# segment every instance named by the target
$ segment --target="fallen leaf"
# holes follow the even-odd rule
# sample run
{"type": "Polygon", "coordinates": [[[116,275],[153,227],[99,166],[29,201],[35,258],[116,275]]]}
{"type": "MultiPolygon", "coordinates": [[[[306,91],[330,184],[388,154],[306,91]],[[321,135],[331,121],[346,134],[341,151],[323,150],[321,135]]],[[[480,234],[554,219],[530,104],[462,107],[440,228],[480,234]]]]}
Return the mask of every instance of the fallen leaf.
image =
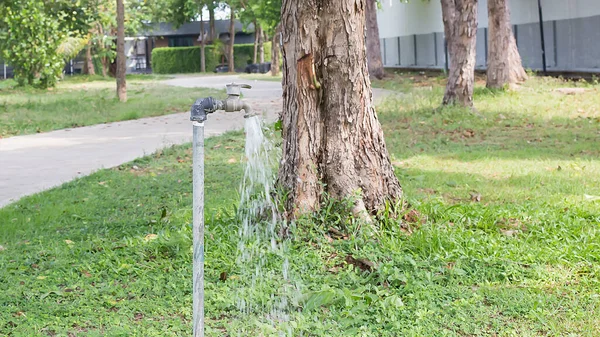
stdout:
{"type": "Polygon", "coordinates": [[[3,251],[7,249],[1,245],[0,246],[0,251],[3,251]]]}
{"type": "Polygon", "coordinates": [[[502,234],[508,237],[512,237],[514,236],[519,232],[516,230],[506,230],[502,229],[500,230],[502,234]]]}
{"type": "Polygon", "coordinates": [[[37,279],[39,280],[43,280],[47,278],[46,276],[38,276],[37,279]]]}
{"type": "Polygon", "coordinates": [[[481,200],[481,194],[477,192],[470,192],[471,200],[472,201],[476,202],[480,202],[481,200]]]}
{"type": "Polygon", "coordinates": [[[337,239],[345,237],[345,235],[341,232],[335,228],[331,227],[333,228],[329,228],[328,231],[333,237],[337,239]]]}
{"type": "Polygon", "coordinates": [[[558,88],[553,91],[567,95],[572,95],[584,93],[586,92],[586,89],[584,88],[558,88]]]}
{"type": "Polygon", "coordinates": [[[231,164],[234,163],[236,163],[237,162],[235,158],[230,158],[227,162],[231,164]]]}
{"type": "Polygon", "coordinates": [[[375,266],[373,262],[366,259],[358,258],[354,258],[350,253],[348,256],[347,254],[345,261],[349,264],[351,264],[357,267],[363,271],[366,271],[371,272],[374,268],[375,266]]]}
{"type": "Polygon", "coordinates": [[[144,237],[144,241],[147,242],[152,241],[158,238],[158,235],[154,234],[149,234],[144,237]]]}
{"type": "Polygon", "coordinates": [[[585,200],[590,201],[595,201],[600,200],[600,196],[597,196],[584,194],[584,196],[585,200]]]}
{"type": "Polygon", "coordinates": [[[330,236],[325,234],[326,235],[324,235],[328,243],[332,243],[334,241],[330,236]]]}
{"type": "Polygon", "coordinates": [[[84,277],[92,277],[92,273],[91,275],[88,271],[85,270],[82,270],[81,272],[84,277]]]}
{"type": "Polygon", "coordinates": [[[67,245],[71,245],[75,243],[74,242],[70,240],[66,239],[68,240],[64,240],[64,241],[67,245]]]}

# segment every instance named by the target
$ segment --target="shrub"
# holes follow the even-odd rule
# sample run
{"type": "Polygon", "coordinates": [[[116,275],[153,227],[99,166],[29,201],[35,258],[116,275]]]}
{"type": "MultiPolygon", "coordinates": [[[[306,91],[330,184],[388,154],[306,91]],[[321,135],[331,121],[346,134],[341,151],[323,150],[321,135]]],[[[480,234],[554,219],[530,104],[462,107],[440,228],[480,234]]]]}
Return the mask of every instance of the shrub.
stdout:
{"type": "Polygon", "coordinates": [[[39,0],[16,0],[6,3],[0,2],[0,46],[3,58],[14,67],[14,75],[19,84],[33,84],[35,78],[39,78],[41,87],[50,87],[55,85],[60,76],[65,63],[58,51],[60,45],[67,37],[67,31],[61,26],[59,21],[45,12],[44,2],[39,0]]]}
{"type": "MultiPolygon", "coordinates": [[[[200,72],[200,46],[193,47],[178,47],[158,48],[152,49],[152,69],[154,73],[160,74],[189,73],[200,72]]],[[[244,68],[248,63],[252,61],[254,48],[253,44],[239,44],[234,46],[234,62],[236,68],[244,68]]],[[[207,72],[212,72],[220,62],[223,55],[219,50],[215,50],[213,45],[207,45],[205,51],[206,68],[207,72]]],[[[264,47],[265,53],[265,61],[269,63],[271,56],[271,47],[270,43],[265,43],[264,47]]]]}

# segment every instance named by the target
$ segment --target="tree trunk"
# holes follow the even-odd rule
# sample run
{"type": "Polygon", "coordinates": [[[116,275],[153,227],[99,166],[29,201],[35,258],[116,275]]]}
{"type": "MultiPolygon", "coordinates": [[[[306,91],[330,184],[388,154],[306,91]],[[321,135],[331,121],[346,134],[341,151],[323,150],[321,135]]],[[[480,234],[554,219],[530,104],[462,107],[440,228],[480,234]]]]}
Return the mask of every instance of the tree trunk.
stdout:
{"type": "Polygon", "coordinates": [[[259,42],[261,38],[260,33],[260,28],[257,24],[255,20],[254,22],[255,30],[254,49],[253,59],[253,63],[256,64],[258,60],[258,49],[259,42]]]}
{"type": "Polygon", "coordinates": [[[272,43],[271,48],[271,72],[272,76],[277,76],[279,75],[279,71],[280,65],[279,67],[280,51],[280,35],[279,31],[280,27],[280,23],[276,29],[271,40],[272,43]]]}
{"type": "Polygon", "coordinates": [[[261,28],[260,33],[258,48],[259,54],[259,59],[260,63],[265,63],[264,43],[265,40],[269,38],[266,36],[266,32],[261,28]]]}
{"type": "Polygon", "coordinates": [[[86,48],[86,59],[84,65],[84,74],[91,75],[91,76],[95,75],[95,70],[92,57],[92,43],[91,38],[86,48]]]}
{"type": "Polygon", "coordinates": [[[123,0],[117,0],[117,69],[116,73],[117,93],[118,98],[122,102],[127,102],[126,79],[126,58],[124,45],[125,41],[124,26],[124,7],[123,0]]]}
{"type": "Polygon", "coordinates": [[[102,75],[103,77],[107,77],[108,73],[108,69],[109,65],[108,58],[106,57],[101,57],[102,71],[102,75]]]}
{"type": "Polygon", "coordinates": [[[367,39],[366,37],[369,74],[378,79],[383,79],[385,72],[382,59],[378,26],[377,19],[377,0],[366,0],[367,39]]]}
{"type": "Polygon", "coordinates": [[[208,7],[209,11],[209,23],[210,37],[211,41],[213,41],[217,39],[215,27],[215,10],[214,6],[210,6],[208,7]]]}
{"type": "Polygon", "coordinates": [[[330,196],[339,199],[348,197],[354,200],[354,213],[360,215],[373,214],[384,207],[386,201],[399,201],[403,193],[391,164],[380,124],[375,113],[366,59],[365,36],[366,0],[284,0],[282,6],[282,30],[286,32],[283,47],[284,64],[283,91],[284,106],[282,115],[283,157],[278,176],[278,184],[286,191],[287,199],[285,205],[288,217],[318,209],[325,192],[330,196]]]}
{"type": "Polygon", "coordinates": [[[512,85],[527,80],[527,75],[522,65],[520,56],[512,30],[510,22],[510,12],[506,0],[488,0],[488,11],[489,25],[488,30],[489,42],[487,72],[487,82],[486,84],[488,88],[502,88],[506,85],[512,85]]]}
{"type": "Polygon", "coordinates": [[[230,6],[231,11],[230,24],[229,30],[230,36],[228,55],[228,64],[229,72],[235,72],[234,54],[235,34],[235,19],[234,10],[233,6],[230,6]]]}
{"type": "Polygon", "coordinates": [[[445,35],[448,42],[448,48],[450,59],[449,75],[443,102],[443,104],[458,104],[469,107],[473,107],[473,97],[474,75],[476,56],[477,9],[478,0],[441,0],[445,35]]]}
{"type": "Polygon", "coordinates": [[[200,71],[203,73],[206,72],[206,68],[205,49],[205,31],[204,22],[202,16],[202,8],[200,8],[200,39],[201,37],[200,46],[200,52],[201,50],[200,57],[200,63],[201,67],[200,71]]]}

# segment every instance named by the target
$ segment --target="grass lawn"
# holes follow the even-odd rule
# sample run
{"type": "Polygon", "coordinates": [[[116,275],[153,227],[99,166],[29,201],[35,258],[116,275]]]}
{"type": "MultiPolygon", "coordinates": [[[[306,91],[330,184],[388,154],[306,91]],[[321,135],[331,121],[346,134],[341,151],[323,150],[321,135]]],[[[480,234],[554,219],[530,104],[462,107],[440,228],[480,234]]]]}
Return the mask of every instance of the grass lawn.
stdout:
{"type": "Polygon", "coordinates": [[[153,75],[129,75],[128,80],[128,103],[122,104],[116,100],[116,85],[113,78],[80,76],[68,77],[52,90],[44,90],[28,87],[15,89],[15,82],[11,80],[0,82],[0,138],[18,135],[118,121],[169,114],[188,110],[196,98],[221,93],[215,89],[181,88],[164,85],[157,81],[168,77],[153,75]]]}
{"type": "MultiPolygon", "coordinates": [[[[363,227],[327,207],[316,216],[299,221],[288,253],[292,277],[301,287],[304,309],[291,315],[298,336],[600,336],[600,97],[597,86],[535,77],[516,92],[488,91],[478,86],[475,97],[478,114],[456,108],[437,110],[444,91],[437,83],[427,88],[410,90],[398,100],[388,100],[377,109],[389,149],[408,200],[422,216],[422,221],[382,221],[380,230],[363,227]],[[348,254],[374,262],[372,272],[361,272],[346,263],[348,254]],[[575,85],[586,91],[569,96],[554,90],[575,85]],[[329,233],[332,227],[347,235],[339,239],[329,233]]],[[[184,336],[191,332],[191,150],[189,145],[171,148],[115,169],[104,170],[0,209],[0,336],[184,336]]],[[[235,292],[245,280],[239,280],[236,259],[239,226],[234,216],[243,169],[243,133],[235,132],[206,141],[206,215],[208,220],[206,238],[206,311],[209,336],[239,336],[234,332],[246,328],[245,336],[277,336],[253,314],[241,317],[236,314],[235,292]]],[[[267,290],[274,280],[265,277],[266,291],[258,295],[266,299],[278,289],[267,290]]]]}
{"type": "Polygon", "coordinates": [[[270,74],[264,74],[254,73],[252,74],[240,74],[240,78],[241,77],[248,80],[269,81],[277,82],[281,82],[282,80],[282,76],[281,72],[278,76],[273,76],[270,74]]]}

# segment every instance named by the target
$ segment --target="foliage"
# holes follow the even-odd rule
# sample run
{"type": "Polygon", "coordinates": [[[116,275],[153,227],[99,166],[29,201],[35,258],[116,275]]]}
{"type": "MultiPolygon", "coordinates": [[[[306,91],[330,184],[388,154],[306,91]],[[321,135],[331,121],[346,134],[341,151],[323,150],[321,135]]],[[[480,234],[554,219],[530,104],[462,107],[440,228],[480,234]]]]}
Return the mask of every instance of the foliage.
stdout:
{"type": "MultiPolygon", "coordinates": [[[[573,336],[594,337],[600,334],[600,240],[600,202],[584,195],[600,195],[600,155],[597,143],[599,122],[597,86],[534,78],[519,91],[508,92],[484,90],[481,82],[475,92],[479,114],[455,107],[436,110],[443,87],[413,72],[401,76],[422,86],[377,106],[390,152],[410,204],[422,215],[421,220],[408,216],[397,219],[387,217],[379,228],[363,224],[347,216],[347,204],[328,201],[317,215],[298,221],[289,250],[290,275],[300,291],[290,318],[296,336],[573,336]],[[553,90],[566,86],[585,87],[587,93],[565,96],[553,90]],[[350,262],[348,255],[373,262],[373,269],[365,272],[350,262]],[[472,198],[471,191],[481,194],[481,201],[472,198]]],[[[176,146],[111,170],[104,170],[0,209],[0,304],[0,335],[18,336],[57,335],[117,336],[121,335],[166,336],[189,334],[191,323],[191,147],[176,146]]],[[[242,336],[277,336],[272,326],[256,324],[264,318],[253,312],[237,316],[236,290],[250,282],[239,279],[236,258],[239,224],[233,215],[243,168],[243,132],[237,132],[206,139],[206,336],[239,336],[235,331],[246,330],[242,336]]],[[[268,301],[277,291],[275,278],[267,277],[260,281],[261,297],[268,301]]]]}
{"type": "Polygon", "coordinates": [[[268,36],[272,36],[275,32],[275,30],[280,20],[281,14],[282,0],[247,0],[248,5],[246,7],[250,8],[257,21],[262,28],[266,32],[268,36]]]}
{"type": "Polygon", "coordinates": [[[88,42],[88,38],[72,37],[68,37],[62,41],[57,50],[60,55],[62,56],[65,61],[75,58],[79,53],[86,46],[88,42]]]}
{"type": "Polygon", "coordinates": [[[156,81],[166,76],[148,75],[127,75],[129,101],[123,104],[113,99],[115,87],[114,80],[97,76],[68,76],[51,91],[27,87],[10,87],[10,81],[0,81],[0,138],[33,133],[119,121],[176,113],[188,110],[198,96],[220,95],[219,90],[180,88],[162,84],[156,81]]]}
{"type": "MultiPolygon", "coordinates": [[[[160,74],[191,73],[200,72],[200,47],[170,47],[168,48],[155,48],[152,52],[152,68],[155,73],[160,74]]],[[[236,69],[243,69],[252,60],[253,48],[253,44],[236,44],[234,47],[234,54],[236,69]]],[[[209,45],[205,47],[206,49],[206,67],[207,71],[212,71],[220,62],[222,54],[219,49],[215,48],[215,45],[209,45]]],[[[265,61],[270,62],[270,43],[265,43],[265,61]]]]}
{"type": "Polygon", "coordinates": [[[14,68],[15,77],[21,85],[26,82],[31,85],[35,78],[39,78],[41,87],[54,86],[60,76],[64,66],[64,62],[58,49],[70,33],[58,22],[67,16],[59,13],[57,18],[46,13],[43,1],[35,0],[16,0],[9,3],[0,4],[0,17],[2,22],[0,26],[0,46],[3,56],[14,68]]]}

